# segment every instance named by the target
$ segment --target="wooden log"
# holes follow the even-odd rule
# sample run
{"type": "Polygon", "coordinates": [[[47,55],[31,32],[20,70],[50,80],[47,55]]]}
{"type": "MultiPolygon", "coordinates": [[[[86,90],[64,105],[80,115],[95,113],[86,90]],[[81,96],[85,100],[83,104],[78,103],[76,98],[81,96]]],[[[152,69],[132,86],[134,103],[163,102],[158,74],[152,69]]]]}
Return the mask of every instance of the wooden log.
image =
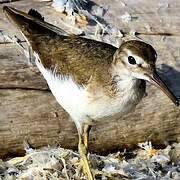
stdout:
{"type": "MultiPolygon", "coordinates": [[[[8,44],[8,47],[1,47],[2,51],[0,51],[7,55],[0,54],[2,71],[0,71],[0,125],[0,157],[5,157],[24,153],[23,141],[28,141],[32,146],[36,148],[48,145],[53,145],[58,144],[63,147],[76,149],[78,140],[75,126],[68,115],[60,106],[48,90],[46,83],[35,67],[28,68],[28,65],[24,64],[26,58],[17,51],[13,52],[14,46],[8,44]],[[19,57],[14,65],[16,57],[19,57]]],[[[169,141],[180,141],[180,112],[161,91],[154,87],[148,85],[148,94],[138,106],[135,111],[119,119],[103,123],[97,123],[92,129],[90,139],[90,150],[94,152],[101,153],[112,151],[122,148],[128,147],[132,147],[143,141],[150,140],[155,144],[163,144],[169,141]]],[[[180,73],[164,64],[163,68],[168,69],[165,80],[173,89],[176,95],[180,96],[180,73]]]]}
{"type": "MultiPolygon", "coordinates": [[[[33,147],[37,148],[49,145],[59,145],[68,148],[76,149],[78,140],[76,129],[74,124],[70,119],[67,113],[63,110],[49,91],[45,81],[36,68],[27,64],[25,56],[12,44],[2,45],[1,43],[0,48],[0,158],[7,158],[8,156],[21,155],[24,153],[23,141],[28,141],[33,147]]],[[[168,98],[157,88],[148,85],[147,90],[148,94],[137,107],[135,111],[125,116],[118,119],[103,123],[98,123],[93,126],[90,136],[90,151],[96,152],[100,154],[110,152],[127,147],[131,148],[135,146],[140,142],[150,140],[157,145],[161,145],[167,142],[175,141],[180,142],[180,110],[172,104],[168,98]]],[[[176,37],[144,36],[143,38],[152,43],[158,52],[158,66],[161,70],[163,79],[164,79],[179,99],[180,97],[180,74],[179,51],[180,38],[176,37]]],[[[141,4],[141,7],[144,7],[142,14],[133,13],[139,18],[135,21],[132,21],[131,26],[140,31],[144,29],[145,23],[149,22],[149,24],[154,25],[156,31],[166,30],[168,29],[165,22],[170,20],[164,18],[159,24],[159,16],[154,12],[150,12],[154,15],[149,16],[149,8],[151,4],[141,4]]],[[[176,1],[173,1],[169,10],[161,17],[167,17],[169,12],[173,18],[175,13],[179,9],[174,5],[176,1]]],[[[171,31],[177,30],[176,25],[179,21],[179,17],[171,20],[171,31]]],[[[138,12],[139,3],[133,3],[129,5],[130,10],[132,6],[138,12]]],[[[112,18],[116,20],[116,15],[122,11],[114,9],[112,18]]],[[[6,21],[3,17],[0,23],[3,27],[8,28],[6,21]]],[[[30,7],[20,4],[19,7],[23,7],[29,9],[30,7]]],[[[111,8],[116,8],[112,1],[111,8]]],[[[40,2],[36,7],[41,7],[40,2]]],[[[15,31],[11,26],[10,30],[15,31]]],[[[118,22],[114,22],[118,26],[118,22]]],[[[44,12],[47,10],[44,7],[44,12]]],[[[154,8],[155,4],[152,4],[154,8]]]]}

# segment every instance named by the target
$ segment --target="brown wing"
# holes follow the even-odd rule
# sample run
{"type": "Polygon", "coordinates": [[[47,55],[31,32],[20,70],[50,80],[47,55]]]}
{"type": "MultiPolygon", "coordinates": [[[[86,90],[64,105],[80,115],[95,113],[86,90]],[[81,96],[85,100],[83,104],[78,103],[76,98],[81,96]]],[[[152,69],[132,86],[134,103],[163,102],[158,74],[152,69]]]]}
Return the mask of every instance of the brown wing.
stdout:
{"type": "Polygon", "coordinates": [[[45,68],[56,68],[58,73],[62,75],[69,75],[79,84],[86,84],[92,76],[98,80],[103,80],[103,74],[106,74],[107,68],[112,61],[113,56],[116,50],[116,48],[108,44],[88,39],[78,36],[64,36],[57,32],[57,27],[43,21],[42,17],[38,18],[22,12],[13,8],[6,7],[4,9],[6,13],[15,23],[21,31],[26,37],[29,41],[31,45],[33,50],[38,53],[45,68]]]}
{"type": "Polygon", "coordinates": [[[75,37],[56,36],[58,35],[52,36],[48,36],[38,35],[38,37],[34,37],[34,41],[31,42],[34,51],[36,51],[39,55],[43,64],[47,68],[52,68],[56,67],[59,74],[64,75],[70,75],[79,84],[83,84],[85,85],[92,76],[101,76],[107,69],[112,61],[112,58],[116,48],[109,45],[91,40],[73,36],[75,37]]]}

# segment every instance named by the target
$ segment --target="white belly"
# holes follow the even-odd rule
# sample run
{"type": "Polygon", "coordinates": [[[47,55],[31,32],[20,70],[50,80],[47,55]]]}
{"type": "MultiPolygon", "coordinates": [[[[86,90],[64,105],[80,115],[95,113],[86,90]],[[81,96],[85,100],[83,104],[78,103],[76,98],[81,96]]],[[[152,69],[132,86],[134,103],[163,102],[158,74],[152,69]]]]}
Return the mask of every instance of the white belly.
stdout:
{"type": "MultiPolygon", "coordinates": [[[[85,122],[93,120],[96,121],[113,117],[111,116],[121,115],[122,113],[130,111],[136,104],[130,101],[134,98],[130,96],[126,97],[126,95],[122,96],[125,97],[120,96],[113,99],[107,96],[101,92],[97,92],[97,100],[93,101],[89,98],[89,95],[85,87],[79,86],[73,81],[71,77],[64,77],[58,76],[50,70],[45,69],[41,63],[39,62],[41,61],[36,61],[37,66],[43,75],[47,82],[53,94],[60,105],[68,112],[75,122],[77,126],[82,123],[85,122]]],[[[133,92],[132,95],[133,96],[133,92]]]]}
{"type": "Polygon", "coordinates": [[[73,120],[77,119],[81,119],[84,118],[85,114],[85,109],[87,106],[87,100],[85,88],[77,86],[70,77],[61,77],[60,75],[58,76],[50,70],[44,68],[42,64],[38,61],[36,59],[36,64],[38,68],[46,80],[52,93],[55,97],[58,102],[70,115],[73,119],[73,120]]]}

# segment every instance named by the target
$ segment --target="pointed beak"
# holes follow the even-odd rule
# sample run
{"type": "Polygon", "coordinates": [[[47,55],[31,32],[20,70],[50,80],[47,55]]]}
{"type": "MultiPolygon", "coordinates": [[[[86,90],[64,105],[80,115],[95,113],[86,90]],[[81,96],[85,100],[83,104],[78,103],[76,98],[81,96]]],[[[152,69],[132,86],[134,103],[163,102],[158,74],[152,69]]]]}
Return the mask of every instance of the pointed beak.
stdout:
{"type": "Polygon", "coordinates": [[[154,71],[152,75],[146,75],[148,76],[150,80],[149,81],[156,86],[162,90],[172,101],[176,106],[179,106],[179,101],[175,95],[173,93],[163,81],[155,70],[154,71]]]}

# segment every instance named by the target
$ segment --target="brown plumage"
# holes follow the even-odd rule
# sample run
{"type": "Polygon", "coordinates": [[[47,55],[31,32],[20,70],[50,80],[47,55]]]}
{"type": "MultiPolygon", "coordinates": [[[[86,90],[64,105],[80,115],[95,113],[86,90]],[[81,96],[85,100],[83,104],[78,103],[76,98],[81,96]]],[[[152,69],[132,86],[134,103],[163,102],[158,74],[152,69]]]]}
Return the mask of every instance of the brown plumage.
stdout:
{"type": "Polygon", "coordinates": [[[141,41],[133,40],[124,42],[118,49],[108,44],[101,42],[74,35],[68,36],[66,32],[44,21],[43,17],[36,10],[30,10],[29,14],[20,11],[10,7],[4,7],[5,13],[21,31],[30,44],[36,56],[36,64],[46,80],[52,92],[61,106],[70,114],[77,127],[79,135],[79,150],[83,163],[84,171],[87,175],[89,180],[93,179],[87,158],[89,124],[106,119],[116,118],[131,111],[141,100],[145,92],[145,80],[150,82],[161,88],[176,105],[180,105],[178,100],[158,75],[155,68],[155,64],[157,56],[156,52],[152,46],[141,41]]]}

